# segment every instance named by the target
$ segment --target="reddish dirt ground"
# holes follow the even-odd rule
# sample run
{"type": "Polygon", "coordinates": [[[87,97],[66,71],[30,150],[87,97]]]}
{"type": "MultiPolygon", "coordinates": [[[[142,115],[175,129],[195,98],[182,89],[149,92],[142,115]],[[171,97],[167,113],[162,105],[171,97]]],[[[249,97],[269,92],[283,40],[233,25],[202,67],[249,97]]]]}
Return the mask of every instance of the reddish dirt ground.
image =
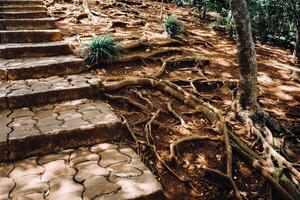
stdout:
{"type": "MultiPolygon", "coordinates": [[[[79,50],[79,41],[84,43],[90,40],[93,35],[100,35],[108,33],[119,41],[120,46],[128,48],[128,44],[137,43],[143,41],[154,42],[167,40],[163,28],[163,19],[171,13],[176,14],[178,19],[182,20],[185,28],[193,34],[182,38],[186,41],[181,45],[168,44],[168,47],[155,46],[131,49],[122,52],[122,57],[137,55],[145,56],[147,53],[162,49],[179,48],[180,52],[170,52],[155,57],[164,59],[175,55],[188,56],[192,55],[200,59],[207,58],[211,60],[210,65],[205,67],[204,75],[210,79],[227,80],[235,81],[239,79],[239,70],[237,65],[235,41],[209,28],[209,21],[199,21],[196,11],[190,8],[183,8],[177,7],[173,4],[167,4],[148,0],[143,2],[122,0],[123,1],[94,1],[89,4],[91,9],[95,15],[92,21],[82,14],[82,7],[77,0],[69,3],[61,2],[49,2],[49,7],[53,16],[59,18],[58,24],[66,39],[71,42],[75,50],[79,50]]],[[[228,184],[221,180],[205,173],[200,166],[207,166],[224,172],[226,167],[226,157],[224,143],[214,141],[201,141],[185,143],[179,150],[182,162],[176,167],[169,162],[169,146],[172,141],[192,135],[218,135],[210,129],[212,125],[202,114],[188,113],[193,110],[175,99],[155,89],[145,88],[126,88],[114,94],[128,97],[146,106],[147,110],[143,111],[127,103],[119,101],[107,99],[118,115],[125,116],[138,138],[145,141],[144,126],[158,109],[162,110],[158,120],[163,126],[154,128],[152,133],[155,139],[158,153],[172,168],[178,175],[189,180],[189,184],[185,184],[170,173],[145,149],[137,149],[144,161],[158,177],[164,187],[165,194],[168,199],[232,199],[233,195],[228,184]],[[166,104],[170,102],[177,113],[182,116],[187,125],[183,128],[178,120],[168,113],[166,104]],[[151,105],[137,96],[136,91],[140,91],[152,104],[151,105]]],[[[259,102],[263,109],[276,118],[293,127],[300,123],[300,83],[292,79],[292,73],[295,66],[291,62],[292,56],[289,51],[272,46],[263,45],[258,43],[256,45],[258,64],[259,102]]],[[[270,194],[267,182],[258,174],[239,156],[234,155],[234,179],[243,196],[249,199],[268,199],[270,194]]],[[[135,76],[139,77],[156,72],[161,67],[161,62],[144,59],[139,59],[134,61],[100,66],[95,71],[105,81],[135,76]]],[[[198,93],[211,100],[210,103],[224,112],[230,106],[232,101],[232,91],[230,87],[211,85],[200,85],[198,93]]],[[[200,77],[198,73],[186,68],[192,66],[188,65],[173,69],[167,69],[161,78],[170,80],[179,78],[183,84],[200,77]]],[[[255,138],[246,134],[244,128],[236,125],[236,134],[240,135],[244,142],[251,145],[255,138]]],[[[128,135],[128,142],[135,146],[128,135]]],[[[191,88],[187,87],[186,90],[191,92],[191,88]]]]}

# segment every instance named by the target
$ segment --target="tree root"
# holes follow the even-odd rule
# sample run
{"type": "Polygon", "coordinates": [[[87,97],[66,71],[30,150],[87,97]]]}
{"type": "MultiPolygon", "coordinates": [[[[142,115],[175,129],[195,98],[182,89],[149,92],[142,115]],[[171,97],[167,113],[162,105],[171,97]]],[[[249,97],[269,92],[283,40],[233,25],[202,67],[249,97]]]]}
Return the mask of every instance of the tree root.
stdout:
{"type": "Polygon", "coordinates": [[[190,67],[184,69],[199,71],[198,67],[204,68],[210,64],[210,59],[205,58],[201,59],[196,57],[197,56],[174,56],[169,58],[161,61],[163,63],[161,67],[158,71],[151,75],[148,76],[157,78],[163,75],[163,74],[167,68],[171,68],[174,69],[176,68],[178,69],[183,66],[181,65],[186,65],[190,67]]]}
{"type": "Polygon", "coordinates": [[[134,79],[129,79],[118,82],[105,85],[101,86],[103,91],[107,92],[120,89],[129,86],[147,86],[154,87],[167,93],[182,101],[189,106],[195,109],[195,110],[203,112],[209,120],[211,122],[223,133],[224,137],[225,144],[227,156],[226,155],[227,163],[227,175],[232,178],[232,152],[231,147],[229,141],[228,131],[226,125],[222,116],[219,110],[207,103],[199,99],[193,95],[188,93],[181,88],[174,84],[167,81],[159,80],[151,78],[132,78],[134,79]]]}
{"type": "Polygon", "coordinates": [[[145,48],[162,47],[174,47],[182,46],[183,43],[181,41],[172,39],[163,39],[161,40],[143,40],[129,44],[123,45],[121,47],[122,50],[129,51],[141,49],[145,48]]]}
{"type": "Polygon", "coordinates": [[[108,94],[104,94],[104,96],[110,99],[114,100],[125,101],[125,102],[130,104],[137,108],[139,108],[142,112],[147,113],[148,109],[149,108],[147,108],[141,104],[132,100],[127,97],[123,96],[112,95],[108,94]]]}
{"type": "Polygon", "coordinates": [[[240,200],[242,200],[242,198],[238,189],[235,183],[232,178],[232,177],[229,176],[223,173],[218,170],[213,169],[206,167],[202,168],[207,172],[215,175],[220,177],[221,178],[225,180],[229,183],[230,183],[231,186],[235,197],[235,199],[240,200]]]}
{"type": "MultiPolygon", "coordinates": [[[[267,179],[278,192],[286,199],[299,199],[299,190],[297,184],[295,185],[283,172],[279,177],[284,177],[284,181],[279,182],[272,176],[275,176],[277,170],[266,168],[266,161],[259,156],[254,152],[239,139],[232,132],[228,131],[227,126],[219,110],[209,104],[186,92],[178,86],[168,81],[160,80],[153,78],[133,78],[114,83],[104,84],[101,90],[107,92],[116,90],[131,86],[148,86],[156,88],[169,94],[182,101],[187,105],[193,108],[198,112],[205,114],[209,121],[215,125],[215,130],[223,132],[227,155],[227,176],[232,177],[232,155],[230,143],[236,151],[249,161],[256,170],[267,179]],[[229,144],[229,136],[230,138],[230,142],[229,144]]],[[[257,128],[250,117],[250,115],[246,115],[247,123],[249,126],[251,131],[255,133],[260,139],[264,143],[264,147],[276,161],[279,165],[279,171],[284,166],[289,171],[291,176],[298,182],[299,178],[299,172],[294,168],[292,164],[283,157],[274,149],[270,143],[270,139],[265,139],[263,135],[267,133],[268,127],[261,127],[257,128]]],[[[171,170],[167,164],[163,164],[169,171],[171,170]]],[[[189,180],[183,179],[181,180],[185,182],[189,180]]],[[[157,155],[158,159],[159,155],[157,155]]],[[[164,163],[160,158],[160,160],[164,163]]]]}
{"type": "Polygon", "coordinates": [[[148,98],[144,97],[142,93],[136,90],[132,91],[141,99],[149,104],[149,106],[153,107],[153,104],[152,103],[148,98]]]}
{"type": "Polygon", "coordinates": [[[194,135],[196,136],[191,136],[180,139],[175,141],[170,144],[170,158],[174,164],[179,162],[178,156],[176,155],[180,155],[178,153],[178,146],[183,143],[192,141],[203,140],[220,141],[224,140],[222,138],[218,136],[219,137],[206,136],[202,136],[194,135]]]}
{"type": "Polygon", "coordinates": [[[90,67],[95,67],[100,65],[103,64],[112,64],[125,63],[129,62],[138,61],[142,59],[145,60],[155,60],[154,56],[155,57],[162,55],[164,55],[170,53],[178,53],[182,52],[182,50],[181,48],[173,47],[165,47],[167,48],[162,48],[155,50],[151,52],[141,53],[134,55],[130,55],[124,56],[117,58],[109,60],[104,60],[90,67]]]}
{"type": "Polygon", "coordinates": [[[168,104],[167,102],[167,107],[169,112],[177,119],[180,121],[182,127],[186,127],[186,124],[183,118],[172,109],[171,102],[169,102],[168,104]]]}
{"type": "Polygon", "coordinates": [[[138,142],[138,140],[134,132],[131,128],[126,118],[124,117],[126,116],[121,116],[121,118],[123,122],[123,125],[124,123],[126,127],[135,143],[137,144],[138,142]]]}

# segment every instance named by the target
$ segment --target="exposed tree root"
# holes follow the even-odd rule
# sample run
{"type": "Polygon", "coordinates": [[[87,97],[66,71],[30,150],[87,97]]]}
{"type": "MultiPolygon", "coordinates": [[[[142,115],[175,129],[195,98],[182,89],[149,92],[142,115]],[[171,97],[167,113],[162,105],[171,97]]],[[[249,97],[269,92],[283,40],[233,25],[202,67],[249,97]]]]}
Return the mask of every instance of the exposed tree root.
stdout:
{"type": "MultiPolygon", "coordinates": [[[[269,170],[271,169],[265,167],[266,161],[260,157],[239,140],[234,134],[228,131],[226,124],[219,110],[207,103],[199,99],[193,95],[186,92],[178,86],[170,82],[162,80],[158,80],[154,78],[131,78],[133,79],[128,79],[115,83],[107,84],[103,86],[102,90],[107,92],[116,90],[121,89],[125,87],[132,86],[148,86],[156,88],[167,93],[184,102],[184,103],[198,111],[202,112],[209,120],[209,121],[215,125],[215,130],[222,132],[224,136],[224,140],[226,148],[227,156],[227,171],[226,175],[230,178],[232,177],[232,158],[231,147],[229,141],[229,134],[231,144],[235,149],[238,152],[246,158],[258,172],[260,172],[272,185],[285,199],[296,199],[300,196],[294,197],[286,191],[291,191],[298,186],[293,187],[289,187],[287,183],[294,185],[287,176],[282,173],[281,175],[286,177],[287,181],[282,185],[274,178],[275,174],[274,170],[269,170]]],[[[295,177],[296,181],[300,180],[299,179],[299,172],[284,158],[278,153],[276,151],[268,141],[264,141],[264,137],[263,134],[257,136],[260,137],[264,144],[271,156],[271,158],[274,158],[280,166],[283,166],[291,172],[291,176],[295,177]]],[[[253,125],[252,119],[248,115],[247,119],[247,124],[253,125]],[[251,120],[252,124],[248,121],[251,120]]],[[[253,131],[257,127],[251,126],[253,131]]],[[[262,130],[258,130],[259,132],[262,130]]]]}
{"type": "Polygon", "coordinates": [[[137,145],[138,141],[138,140],[134,132],[131,128],[127,120],[124,116],[121,116],[121,118],[123,122],[123,125],[124,123],[126,127],[132,138],[137,145]]]}
{"type": "Polygon", "coordinates": [[[170,158],[174,164],[179,162],[178,155],[178,146],[182,144],[183,143],[192,141],[205,140],[220,141],[224,140],[220,137],[219,136],[215,137],[209,136],[204,136],[194,135],[196,136],[191,136],[180,139],[175,141],[170,144],[170,158]]]}
{"type": "Polygon", "coordinates": [[[163,47],[177,47],[182,46],[183,43],[180,41],[172,39],[165,39],[161,40],[142,40],[137,42],[131,43],[125,45],[121,45],[121,49],[127,51],[137,50],[145,48],[163,47]]]}
{"type": "Polygon", "coordinates": [[[158,71],[151,75],[149,76],[157,78],[163,75],[163,74],[167,68],[177,69],[177,70],[183,66],[187,66],[189,67],[185,69],[193,70],[198,71],[200,70],[195,68],[199,67],[199,66],[204,69],[204,68],[210,64],[210,60],[206,58],[198,58],[195,56],[174,56],[167,59],[162,60],[163,63],[161,67],[158,71]]]}
{"type": "Polygon", "coordinates": [[[120,96],[107,94],[104,94],[104,96],[110,99],[115,100],[125,101],[125,102],[130,104],[137,108],[138,108],[142,111],[146,113],[147,113],[148,109],[149,108],[147,108],[141,104],[130,99],[124,96],[120,96]]]}
{"type": "Polygon", "coordinates": [[[154,56],[155,57],[163,55],[170,53],[177,53],[182,52],[182,49],[174,47],[164,47],[166,48],[162,48],[149,52],[136,54],[134,55],[128,55],[113,59],[109,60],[104,60],[94,65],[90,66],[91,67],[96,67],[102,64],[114,64],[131,62],[136,61],[140,61],[141,59],[146,60],[155,60],[154,56]]]}
{"type": "Polygon", "coordinates": [[[180,121],[182,127],[186,127],[186,124],[183,118],[172,109],[171,102],[169,102],[168,104],[167,102],[167,107],[169,112],[177,119],[180,121]]]}
{"type": "Polygon", "coordinates": [[[103,86],[102,90],[107,92],[120,89],[129,86],[147,86],[154,87],[167,93],[182,101],[189,106],[194,108],[196,110],[203,112],[209,120],[211,122],[216,125],[219,130],[223,133],[224,137],[227,156],[226,155],[227,163],[227,175],[232,178],[232,154],[231,147],[229,141],[228,131],[226,125],[220,112],[216,108],[205,102],[199,99],[193,95],[186,92],[181,88],[171,83],[166,81],[149,78],[132,78],[134,79],[129,79],[115,83],[108,84],[103,86]]]}
{"type": "Polygon", "coordinates": [[[143,95],[140,91],[134,90],[133,92],[141,99],[149,104],[149,106],[153,107],[153,105],[151,101],[147,98],[143,96],[143,95]]]}
{"type": "MultiPolygon", "coordinates": [[[[191,184],[190,180],[185,178],[185,177],[180,176],[170,167],[169,166],[160,156],[157,151],[154,138],[152,136],[152,125],[155,120],[158,116],[160,112],[160,110],[157,110],[157,111],[152,117],[148,123],[146,124],[144,129],[146,134],[146,137],[147,141],[146,146],[150,147],[150,148],[154,153],[156,157],[163,166],[174,176],[179,180],[187,185],[196,192],[198,193],[195,187],[191,184]]],[[[141,142],[141,144],[146,144],[142,142],[141,142]]]]}
{"type": "Polygon", "coordinates": [[[225,174],[218,170],[213,169],[206,167],[202,168],[207,172],[215,175],[227,181],[231,186],[232,187],[235,198],[235,199],[240,200],[242,200],[242,198],[238,189],[235,183],[232,178],[232,177],[229,176],[225,174]]]}

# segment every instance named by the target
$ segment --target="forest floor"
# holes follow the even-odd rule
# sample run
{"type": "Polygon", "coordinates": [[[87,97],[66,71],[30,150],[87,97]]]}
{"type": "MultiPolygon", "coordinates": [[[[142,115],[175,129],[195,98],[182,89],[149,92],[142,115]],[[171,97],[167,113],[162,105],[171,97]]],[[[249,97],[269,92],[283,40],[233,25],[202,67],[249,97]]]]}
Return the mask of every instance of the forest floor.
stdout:
{"type": "MultiPolygon", "coordinates": [[[[115,38],[123,49],[120,62],[100,65],[95,71],[105,83],[132,77],[142,77],[153,74],[161,69],[162,61],[170,57],[183,58],[198,58],[191,61],[182,61],[167,68],[159,78],[169,80],[208,102],[225,113],[230,107],[236,90],[239,77],[239,70],[237,65],[235,40],[227,37],[225,33],[218,32],[210,28],[211,18],[204,20],[199,20],[197,11],[190,8],[183,8],[170,4],[147,0],[142,2],[125,0],[115,1],[95,1],[88,3],[94,16],[91,20],[84,14],[78,0],[70,2],[47,2],[53,17],[59,18],[58,25],[67,40],[71,43],[75,50],[79,49],[80,44],[90,41],[93,35],[101,35],[107,33],[115,38]],[[176,14],[190,34],[182,37],[183,42],[179,43],[167,38],[163,26],[163,19],[170,14],[176,14]],[[204,82],[203,76],[207,78],[204,82]]],[[[173,97],[154,88],[134,87],[116,91],[112,94],[125,97],[131,100],[112,100],[104,96],[113,108],[115,113],[126,118],[133,131],[140,140],[145,140],[144,126],[159,108],[161,112],[157,120],[161,124],[153,130],[152,134],[155,139],[158,154],[168,163],[170,152],[169,147],[171,143],[179,139],[195,135],[216,135],[209,120],[200,113],[195,113],[192,109],[173,97]],[[173,110],[183,118],[185,123],[181,122],[168,112],[167,103],[171,103],[173,110]]],[[[214,177],[207,175],[201,167],[206,166],[223,171],[226,167],[226,156],[224,143],[220,141],[197,141],[184,143],[179,150],[183,162],[179,165],[170,165],[173,171],[179,176],[189,180],[189,184],[185,184],[177,178],[150,154],[143,149],[138,148],[128,135],[128,143],[136,149],[150,169],[157,175],[164,188],[165,194],[168,199],[230,199],[234,197],[230,191],[230,187],[214,177]]],[[[291,62],[292,58],[291,52],[280,48],[256,43],[258,66],[259,102],[263,109],[277,119],[281,120],[297,134],[299,134],[300,114],[300,82],[292,79],[292,74],[295,67],[291,62]]],[[[271,194],[267,182],[238,155],[234,155],[233,166],[233,178],[242,195],[248,199],[269,199],[271,194]]],[[[237,136],[250,147],[257,138],[247,133],[244,127],[237,123],[234,128],[237,136]]],[[[300,145],[291,143],[289,146],[296,156],[294,162],[300,162],[300,145]]],[[[260,145],[253,145],[253,149],[260,150],[260,145]]],[[[283,137],[274,135],[275,139],[280,141],[283,137]]]]}

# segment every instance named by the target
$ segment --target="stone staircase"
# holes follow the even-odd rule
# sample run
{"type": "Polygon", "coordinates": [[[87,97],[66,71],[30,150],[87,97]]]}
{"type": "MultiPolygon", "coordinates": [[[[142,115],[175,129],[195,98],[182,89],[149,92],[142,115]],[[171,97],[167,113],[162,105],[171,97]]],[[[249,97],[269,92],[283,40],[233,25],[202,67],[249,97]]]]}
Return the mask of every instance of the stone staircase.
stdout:
{"type": "Polygon", "coordinates": [[[54,152],[61,149],[72,148],[84,145],[90,145],[117,139],[121,137],[121,122],[112,112],[106,104],[99,100],[93,100],[99,92],[101,81],[97,76],[91,73],[83,73],[85,66],[83,60],[73,55],[68,43],[64,42],[62,34],[55,24],[55,20],[49,16],[43,2],[38,0],[0,0],[0,102],[0,160],[12,160],[54,152]]]}
{"type": "Polygon", "coordinates": [[[50,200],[66,199],[79,200],[96,200],[155,199],[160,200],[164,198],[161,186],[151,172],[140,160],[139,156],[130,148],[120,143],[102,143],[119,139],[122,135],[121,121],[111,110],[109,106],[96,98],[101,85],[101,81],[98,76],[92,73],[84,73],[85,67],[83,60],[74,55],[55,24],[55,20],[48,16],[47,10],[42,1],[36,0],[0,0],[0,200],[15,199],[39,200],[43,199],[50,200]]]}

